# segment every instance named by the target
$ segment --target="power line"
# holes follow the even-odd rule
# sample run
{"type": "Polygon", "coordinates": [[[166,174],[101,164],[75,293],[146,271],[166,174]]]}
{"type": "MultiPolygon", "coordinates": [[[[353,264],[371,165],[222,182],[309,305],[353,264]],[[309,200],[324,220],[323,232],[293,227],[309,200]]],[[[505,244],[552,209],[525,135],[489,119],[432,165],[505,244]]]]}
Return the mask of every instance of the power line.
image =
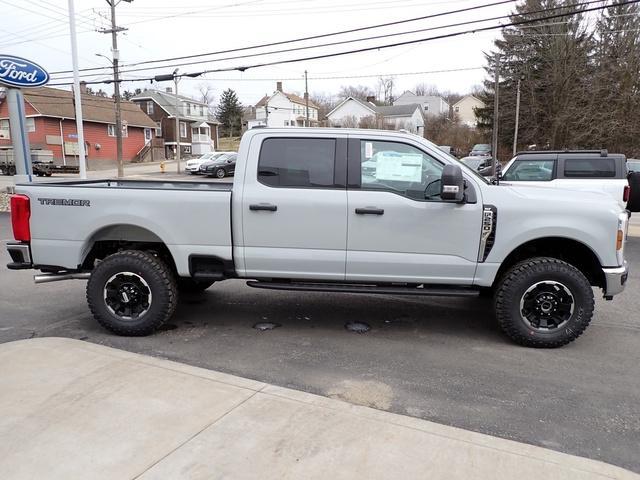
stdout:
{"type": "MultiPolygon", "coordinates": [[[[198,72],[178,74],[176,77],[198,77],[207,73],[212,73],[233,71],[237,70],[243,72],[251,68],[256,68],[268,66],[292,63],[322,59],[376,50],[449,38],[457,37],[463,35],[506,28],[504,27],[523,25],[552,19],[556,18],[567,17],[594,11],[602,10],[609,7],[605,5],[575,11],[561,13],[540,18],[517,21],[506,24],[501,24],[463,31],[450,33],[436,36],[404,41],[395,43],[361,48],[352,50],[323,54],[301,58],[278,60],[245,66],[233,67],[205,70],[198,72]]],[[[615,4],[619,6],[638,3],[640,0],[629,0],[615,4]]],[[[146,79],[123,79],[120,81],[154,81],[155,77],[150,77],[146,79]]],[[[106,82],[86,82],[87,84],[104,83],[113,83],[108,81],[106,82]]],[[[69,85],[69,83],[60,83],[52,85],[69,85]]],[[[547,9],[543,11],[548,11],[553,9],[547,9]]],[[[535,12],[526,12],[530,14],[535,12]]]]}
{"type": "MultiPolygon", "coordinates": [[[[492,3],[471,7],[411,18],[396,21],[339,31],[274,42],[211,52],[205,53],[151,60],[124,65],[123,68],[156,63],[161,63],[178,60],[183,60],[202,57],[269,47],[312,40],[351,33],[361,32],[367,30],[386,27],[449,15],[466,12],[489,7],[508,3],[512,3],[518,0],[501,0],[492,3]]],[[[71,73],[71,70],[51,72],[52,75],[66,73],[71,73]]],[[[83,72],[96,70],[98,68],[87,68],[79,70],[83,72]]],[[[596,3],[595,0],[587,3],[596,3]]]]}

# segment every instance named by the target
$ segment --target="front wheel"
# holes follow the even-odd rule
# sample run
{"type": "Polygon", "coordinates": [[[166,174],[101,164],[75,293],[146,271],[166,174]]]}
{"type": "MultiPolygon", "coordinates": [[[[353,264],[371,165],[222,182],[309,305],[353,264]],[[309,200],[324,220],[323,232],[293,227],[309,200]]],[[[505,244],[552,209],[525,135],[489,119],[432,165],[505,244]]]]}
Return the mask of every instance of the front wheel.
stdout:
{"type": "Polygon", "coordinates": [[[86,294],[89,307],[94,317],[101,325],[115,334],[129,336],[144,336],[152,333],[173,315],[177,302],[177,289],[175,277],[169,267],[162,260],[148,252],[133,250],[128,250],[112,254],[99,263],[93,271],[87,283],[86,294]]]}
{"type": "Polygon", "coordinates": [[[498,284],[495,295],[495,309],[498,322],[505,333],[515,342],[528,347],[553,348],[562,346],[578,338],[590,323],[594,309],[594,298],[593,291],[589,282],[582,272],[570,264],[555,258],[537,257],[520,262],[508,270],[498,284]]]}
{"type": "Polygon", "coordinates": [[[216,177],[221,179],[225,177],[226,173],[224,169],[220,168],[216,170],[215,175],[216,177]]]}

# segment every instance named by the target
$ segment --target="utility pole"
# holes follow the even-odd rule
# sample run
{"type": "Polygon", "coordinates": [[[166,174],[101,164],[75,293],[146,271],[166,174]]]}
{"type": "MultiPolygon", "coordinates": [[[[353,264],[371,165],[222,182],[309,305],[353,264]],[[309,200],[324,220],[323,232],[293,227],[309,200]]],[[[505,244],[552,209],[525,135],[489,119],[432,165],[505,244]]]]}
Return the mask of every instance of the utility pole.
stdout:
{"type": "Polygon", "coordinates": [[[306,116],[306,127],[310,127],[309,116],[309,102],[308,83],[307,70],[304,71],[305,81],[305,96],[306,116]]]}
{"type": "Polygon", "coordinates": [[[500,55],[496,52],[494,59],[494,106],[492,136],[492,154],[493,158],[492,169],[492,176],[496,177],[498,158],[497,154],[498,148],[498,132],[499,110],[498,108],[499,104],[499,85],[500,63],[500,55]]]}
{"type": "Polygon", "coordinates": [[[117,33],[128,29],[116,26],[116,7],[121,1],[125,1],[129,3],[134,0],[106,0],[110,7],[111,13],[111,29],[104,29],[100,31],[103,33],[111,33],[112,37],[112,60],[114,80],[115,117],[116,125],[117,162],[117,175],[119,178],[124,176],[122,134],[121,102],[120,93],[119,60],[119,54],[117,40],[117,33]]]}
{"type": "Polygon", "coordinates": [[[516,104],[515,119],[514,138],[513,143],[513,156],[515,156],[517,152],[517,144],[518,136],[519,120],[520,100],[521,82],[522,76],[518,77],[517,86],[516,104]]]}
{"type": "MultiPolygon", "coordinates": [[[[86,162],[85,147],[83,127],[83,120],[79,74],[77,56],[77,48],[74,1],[68,0],[69,21],[70,29],[71,49],[73,69],[73,88],[75,108],[76,126],[78,145],[78,153],[79,173],[81,179],[86,179],[86,162]]],[[[62,122],[61,125],[61,134],[63,158],[64,160],[64,138],[62,135],[62,122]]]]}
{"type": "Polygon", "coordinates": [[[177,173],[181,173],[181,169],[180,164],[181,159],[180,136],[181,138],[180,129],[180,122],[179,118],[180,110],[180,103],[178,95],[178,77],[177,75],[178,69],[176,69],[173,74],[173,78],[175,86],[175,94],[176,98],[175,102],[176,118],[175,124],[176,134],[176,151],[177,173]]]}
{"type": "Polygon", "coordinates": [[[266,96],[265,107],[265,126],[268,127],[268,115],[269,117],[268,102],[269,98],[270,97],[266,96]]]}

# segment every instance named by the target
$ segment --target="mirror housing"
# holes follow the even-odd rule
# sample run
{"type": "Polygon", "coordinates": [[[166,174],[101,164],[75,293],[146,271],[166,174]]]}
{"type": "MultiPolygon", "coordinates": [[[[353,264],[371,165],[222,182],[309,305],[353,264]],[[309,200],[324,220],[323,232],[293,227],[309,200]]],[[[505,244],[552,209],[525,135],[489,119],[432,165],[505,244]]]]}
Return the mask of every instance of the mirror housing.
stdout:
{"type": "Polygon", "coordinates": [[[461,167],[459,165],[449,164],[444,166],[441,178],[441,189],[440,196],[442,200],[460,203],[464,202],[464,180],[461,167]]]}

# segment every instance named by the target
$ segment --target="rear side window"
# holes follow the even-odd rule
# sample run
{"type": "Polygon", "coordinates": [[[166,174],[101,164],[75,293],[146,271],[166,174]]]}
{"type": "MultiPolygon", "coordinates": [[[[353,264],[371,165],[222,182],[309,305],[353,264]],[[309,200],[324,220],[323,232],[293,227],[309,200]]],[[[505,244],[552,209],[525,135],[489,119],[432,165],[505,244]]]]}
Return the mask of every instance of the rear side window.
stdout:
{"type": "Polygon", "coordinates": [[[568,178],[608,178],[616,176],[615,159],[597,158],[591,159],[565,159],[564,170],[564,176],[568,178]]]}
{"type": "Polygon", "coordinates": [[[510,181],[549,181],[553,179],[554,160],[517,160],[502,176],[503,180],[510,181]]]}
{"type": "Polygon", "coordinates": [[[259,157],[258,168],[258,180],[265,185],[276,187],[322,188],[334,187],[334,181],[336,140],[320,138],[270,138],[263,141],[259,157]]]}

